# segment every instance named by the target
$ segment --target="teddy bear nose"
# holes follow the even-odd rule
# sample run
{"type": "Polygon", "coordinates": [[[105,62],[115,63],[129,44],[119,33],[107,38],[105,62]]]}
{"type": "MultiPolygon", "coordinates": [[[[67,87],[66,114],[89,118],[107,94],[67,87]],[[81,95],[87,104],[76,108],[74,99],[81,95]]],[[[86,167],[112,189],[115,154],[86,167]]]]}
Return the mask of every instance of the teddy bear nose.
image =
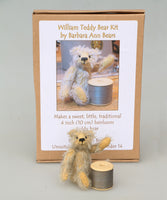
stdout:
{"type": "Polygon", "coordinates": [[[84,138],[80,138],[79,141],[82,141],[80,142],[84,143],[82,142],[86,140],[84,138]]]}
{"type": "Polygon", "coordinates": [[[85,61],[84,62],[89,59],[87,57],[83,57],[82,56],[81,61],[85,61]]]}

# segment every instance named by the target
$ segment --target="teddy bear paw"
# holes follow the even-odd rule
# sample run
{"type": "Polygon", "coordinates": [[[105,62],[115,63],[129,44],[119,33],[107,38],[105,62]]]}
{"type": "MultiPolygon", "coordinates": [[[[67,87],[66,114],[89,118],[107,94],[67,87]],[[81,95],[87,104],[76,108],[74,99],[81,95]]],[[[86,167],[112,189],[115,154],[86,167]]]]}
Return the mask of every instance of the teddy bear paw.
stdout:
{"type": "Polygon", "coordinates": [[[69,90],[66,88],[65,87],[62,91],[62,94],[61,95],[64,101],[65,101],[65,99],[69,98],[69,90]]]}
{"type": "Polygon", "coordinates": [[[88,189],[90,186],[90,181],[86,174],[84,172],[80,172],[79,174],[80,184],[79,185],[81,189],[88,189]]]}
{"type": "Polygon", "coordinates": [[[74,90],[74,92],[76,96],[79,100],[80,101],[83,103],[86,103],[87,101],[87,97],[85,91],[80,87],[76,87],[74,90]]]}
{"type": "Polygon", "coordinates": [[[65,172],[63,172],[61,177],[62,181],[66,181],[68,178],[68,173],[64,171],[65,172]]]}
{"type": "Polygon", "coordinates": [[[100,141],[99,148],[100,152],[101,151],[108,146],[109,146],[110,142],[111,142],[111,138],[109,137],[104,138],[101,142],[100,141]]]}

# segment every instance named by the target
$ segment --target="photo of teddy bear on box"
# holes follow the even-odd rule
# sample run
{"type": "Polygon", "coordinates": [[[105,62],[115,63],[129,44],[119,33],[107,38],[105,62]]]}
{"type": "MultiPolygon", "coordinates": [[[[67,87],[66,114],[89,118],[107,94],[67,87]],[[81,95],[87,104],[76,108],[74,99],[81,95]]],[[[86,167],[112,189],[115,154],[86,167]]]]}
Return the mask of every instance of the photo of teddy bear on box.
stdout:
{"type": "Polygon", "coordinates": [[[57,41],[56,46],[57,80],[57,111],[66,111],[70,110],[73,111],[81,110],[85,111],[90,110],[118,110],[118,94],[119,72],[119,41],[89,41],[91,40],[84,41],[75,41],[57,41]]]}

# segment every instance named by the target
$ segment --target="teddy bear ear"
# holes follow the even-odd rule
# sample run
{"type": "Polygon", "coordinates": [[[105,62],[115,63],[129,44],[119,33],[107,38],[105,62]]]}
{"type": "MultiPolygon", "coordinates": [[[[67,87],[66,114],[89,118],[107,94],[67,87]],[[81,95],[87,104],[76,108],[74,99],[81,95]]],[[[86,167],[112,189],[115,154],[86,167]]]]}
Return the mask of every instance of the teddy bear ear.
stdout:
{"type": "Polygon", "coordinates": [[[96,55],[99,56],[100,56],[102,52],[97,48],[94,49],[96,55]]]}
{"type": "Polygon", "coordinates": [[[82,46],[77,46],[73,47],[70,51],[70,54],[73,56],[77,54],[77,53],[81,47],[82,46]]]}
{"type": "Polygon", "coordinates": [[[69,131],[68,134],[70,136],[72,136],[75,132],[76,134],[76,129],[73,129],[69,131]]]}
{"type": "Polygon", "coordinates": [[[90,131],[89,129],[88,134],[92,140],[95,136],[95,132],[91,130],[90,131]]]}
{"type": "Polygon", "coordinates": [[[93,137],[94,137],[95,133],[94,131],[90,130],[89,129],[88,134],[93,137]]]}
{"type": "Polygon", "coordinates": [[[93,56],[98,57],[96,58],[101,58],[101,51],[97,48],[95,49],[90,49],[90,52],[89,53],[93,56]]]}

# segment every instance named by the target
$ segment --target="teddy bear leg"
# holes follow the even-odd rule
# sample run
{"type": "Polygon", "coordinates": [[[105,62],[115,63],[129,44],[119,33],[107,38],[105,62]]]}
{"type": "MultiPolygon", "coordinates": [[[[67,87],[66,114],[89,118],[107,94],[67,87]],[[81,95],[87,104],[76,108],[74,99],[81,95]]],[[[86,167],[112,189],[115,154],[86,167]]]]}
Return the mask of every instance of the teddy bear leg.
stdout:
{"type": "Polygon", "coordinates": [[[72,91],[72,96],[75,102],[79,105],[86,105],[89,101],[88,96],[84,89],[82,87],[78,86],[77,86],[73,88],[72,91]]]}
{"type": "Polygon", "coordinates": [[[77,176],[77,180],[76,181],[79,187],[84,190],[88,189],[91,185],[91,181],[90,180],[84,171],[80,171],[77,176]]]}

